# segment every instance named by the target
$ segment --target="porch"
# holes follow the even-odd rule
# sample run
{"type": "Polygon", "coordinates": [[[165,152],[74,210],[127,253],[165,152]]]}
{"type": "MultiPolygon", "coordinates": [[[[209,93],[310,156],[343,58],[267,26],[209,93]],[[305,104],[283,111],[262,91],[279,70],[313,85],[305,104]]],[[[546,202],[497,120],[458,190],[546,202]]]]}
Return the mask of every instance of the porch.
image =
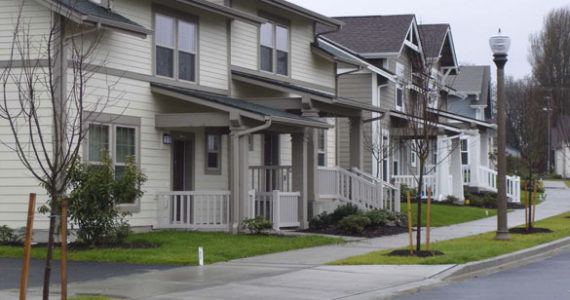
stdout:
{"type": "MultiPolygon", "coordinates": [[[[462,171],[463,185],[476,188],[482,191],[486,191],[497,192],[497,171],[491,169],[480,165],[479,168],[474,170],[471,166],[467,165],[462,167],[462,171]]],[[[520,176],[512,176],[506,175],[506,196],[510,202],[520,203],[520,176]]]]}

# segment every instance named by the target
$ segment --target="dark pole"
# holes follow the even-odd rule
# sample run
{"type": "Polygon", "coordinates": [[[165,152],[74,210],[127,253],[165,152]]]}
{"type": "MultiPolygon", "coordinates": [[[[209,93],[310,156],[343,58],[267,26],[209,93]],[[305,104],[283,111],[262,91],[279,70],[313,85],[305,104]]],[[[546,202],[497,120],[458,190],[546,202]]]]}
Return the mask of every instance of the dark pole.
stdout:
{"type": "Polygon", "coordinates": [[[548,173],[549,175],[552,173],[551,154],[551,142],[552,144],[551,135],[551,110],[552,112],[551,103],[551,99],[552,98],[548,97],[547,117],[548,127],[547,125],[548,143],[547,164],[548,173]]]}
{"type": "Polygon", "coordinates": [[[497,107],[498,155],[498,165],[497,188],[498,192],[497,207],[497,230],[495,238],[497,240],[509,240],[510,238],[507,228],[507,210],[506,187],[506,161],[505,150],[506,142],[505,119],[504,81],[504,67],[507,61],[507,54],[494,54],[494,59],[497,69],[497,107]]]}

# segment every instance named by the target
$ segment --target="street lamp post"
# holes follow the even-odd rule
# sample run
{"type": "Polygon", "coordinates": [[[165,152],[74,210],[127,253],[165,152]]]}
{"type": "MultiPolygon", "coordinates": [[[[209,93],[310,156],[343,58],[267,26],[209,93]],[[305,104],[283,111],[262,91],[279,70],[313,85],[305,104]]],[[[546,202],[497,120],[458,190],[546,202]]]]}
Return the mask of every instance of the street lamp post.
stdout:
{"type": "Polygon", "coordinates": [[[551,136],[551,114],[552,110],[550,100],[550,96],[546,96],[547,104],[548,106],[542,110],[547,112],[547,129],[548,145],[547,150],[548,148],[547,157],[547,168],[548,174],[552,174],[551,153],[551,147],[552,143],[551,136]]]}
{"type": "Polygon", "coordinates": [[[498,162],[497,191],[498,191],[497,208],[497,230],[495,240],[510,240],[507,227],[507,209],[506,186],[506,161],[505,150],[506,142],[505,119],[504,79],[504,67],[507,61],[507,55],[510,45],[510,38],[501,34],[500,28],[498,34],[489,39],[489,43],[494,57],[494,62],[497,68],[497,124],[498,154],[497,158],[498,162]]]}

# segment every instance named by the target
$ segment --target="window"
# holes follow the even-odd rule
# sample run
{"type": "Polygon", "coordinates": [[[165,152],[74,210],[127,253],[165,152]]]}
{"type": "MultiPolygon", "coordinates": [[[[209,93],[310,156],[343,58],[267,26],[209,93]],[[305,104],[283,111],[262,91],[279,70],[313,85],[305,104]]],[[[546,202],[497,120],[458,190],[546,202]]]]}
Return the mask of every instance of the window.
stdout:
{"type": "Polygon", "coordinates": [[[325,163],[326,157],[326,141],[325,130],[321,129],[320,128],[317,132],[317,150],[318,162],[318,166],[325,166],[326,162],[325,163]]]}
{"type": "Polygon", "coordinates": [[[156,75],[179,79],[181,80],[195,82],[196,78],[197,30],[196,21],[184,20],[158,13],[155,16],[155,71],[156,75]]]}
{"type": "Polygon", "coordinates": [[[389,182],[389,163],[388,159],[389,155],[389,140],[387,136],[383,136],[382,139],[382,152],[383,157],[382,168],[382,177],[385,182],[389,182]]]}
{"type": "Polygon", "coordinates": [[[411,166],[415,167],[416,165],[416,154],[412,149],[411,154],[410,160],[411,166]]]}
{"type": "Polygon", "coordinates": [[[396,109],[402,111],[403,109],[403,91],[401,87],[397,87],[396,90],[396,109]]]}
{"type": "Polygon", "coordinates": [[[469,164],[468,145],[468,139],[461,139],[461,150],[460,148],[461,154],[461,159],[462,165],[467,165],[469,164]]]}
{"type": "Polygon", "coordinates": [[[399,162],[396,160],[394,160],[393,163],[393,174],[394,176],[398,176],[399,174],[399,162]]]}
{"type": "Polygon", "coordinates": [[[249,134],[251,135],[248,135],[248,143],[249,151],[254,151],[255,139],[253,134],[249,134]]]}
{"type": "Polygon", "coordinates": [[[127,126],[106,124],[89,124],[88,135],[87,158],[90,163],[97,164],[102,162],[104,152],[107,152],[112,161],[116,180],[119,179],[125,168],[129,157],[132,156],[136,159],[137,153],[136,128],[127,126]]]}
{"type": "Polygon", "coordinates": [[[289,28],[285,25],[269,22],[260,25],[260,68],[261,70],[278,74],[288,76],[289,72],[289,47],[290,43],[289,32],[289,28]]]}
{"type": "Polygon", "coordinates": [[[207,134],[206,137],[207,158],[206,161],[206,172],[210,174],[219,174],[221,171],[221,136],[218,134],[207,134]]]}

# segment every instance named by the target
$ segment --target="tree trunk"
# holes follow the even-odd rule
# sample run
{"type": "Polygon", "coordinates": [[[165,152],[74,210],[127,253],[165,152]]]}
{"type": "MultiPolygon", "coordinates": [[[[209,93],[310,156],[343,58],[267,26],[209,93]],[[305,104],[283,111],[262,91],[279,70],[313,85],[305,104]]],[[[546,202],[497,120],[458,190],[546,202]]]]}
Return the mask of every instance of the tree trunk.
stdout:
{"type": "Polygon", "coordinates": [[[421,214],[421,208],[422,204],[421,197],[423,182],[423,166],[424,165],[420,164],[420,172],[418,184],[417,202],[416,235],[416,255],[420,255],[419,254],[421,250],[421,219],[422,221],[421,214]]]}
{"type": "Polygon", "coordinates": [[[528,183],[529,181],[528,187],[529,185],[527,201],[528,201],[529,212],[528,217],[529,231],[532,231],[533,227],[532,220],[532,209],[533,211],[532,202],[532,197],[534,189],[534,186],[532,180],[532,172],[530,172],[529,179],[528,183]]]}
{"type": "Polygon", "coordinates": [[[50,212],[50,218],[48,238],[47,251],[45,262],[44,274],[43,281],[43,300],[48,300],[49,298],[50,277],[51,271],[51,266],[53,254],[54,242],[54,237],[56,222],[57,205],[56,204],[57,202],[53,197],[50,204],[51,207],[50,212]]]}

